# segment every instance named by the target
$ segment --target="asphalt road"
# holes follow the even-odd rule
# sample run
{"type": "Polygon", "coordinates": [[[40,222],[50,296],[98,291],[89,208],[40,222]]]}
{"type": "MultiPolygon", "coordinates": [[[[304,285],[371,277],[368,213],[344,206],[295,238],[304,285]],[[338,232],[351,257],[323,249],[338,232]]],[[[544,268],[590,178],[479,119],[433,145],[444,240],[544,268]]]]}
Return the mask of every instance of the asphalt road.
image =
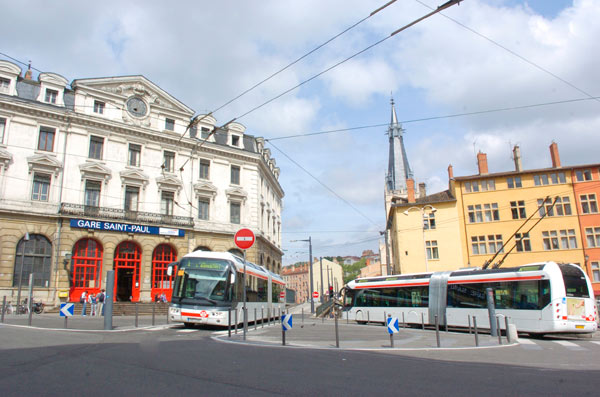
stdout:
{"type": "Polygon", "coordinates": [[[392,353],[303,349],[224,343],[211,338],[212,330],[172,328],[113,333],[56,331],[0,326],[0,394],[4,396],[28,396],[79,395],[83,396],[160,395],[317,395],[325,393],[330,396],[345,395],[477,395],[545,395],[597,395],[600,385],[599,356],[600,346],[591,341],[578,341],[579,351],[552,341],[537,341],[532,344],[503,348],[501,354],[488,349],[456,352],[432,352],[392,353]],[[551,360],[561,363],[557,368],[549,368],[542,363],[551,360]],[[528,361],[527,365],[516,365],[519,360],[528,361]],[[597,365],[579,365],[586,362],[597,365]]]}

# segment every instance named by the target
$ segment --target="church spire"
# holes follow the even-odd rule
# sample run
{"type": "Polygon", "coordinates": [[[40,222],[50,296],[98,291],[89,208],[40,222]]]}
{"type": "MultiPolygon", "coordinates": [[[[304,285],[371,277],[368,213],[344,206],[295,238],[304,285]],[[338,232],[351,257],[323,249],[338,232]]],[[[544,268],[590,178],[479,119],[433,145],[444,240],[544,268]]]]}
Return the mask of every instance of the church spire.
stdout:
{"type": "Polygon", "coordinates": [[[403,135],[404,131],[397,119],[394,101],[392,97],[391,102],[391,122],[388,128],[389,142],[389,160],[388,173],[386,177],[386,191],[399,191],[400,194],[406,194],[407,190],[407,179],[413,178],[413,174],[409,164],[403,140],[403,135]]]}

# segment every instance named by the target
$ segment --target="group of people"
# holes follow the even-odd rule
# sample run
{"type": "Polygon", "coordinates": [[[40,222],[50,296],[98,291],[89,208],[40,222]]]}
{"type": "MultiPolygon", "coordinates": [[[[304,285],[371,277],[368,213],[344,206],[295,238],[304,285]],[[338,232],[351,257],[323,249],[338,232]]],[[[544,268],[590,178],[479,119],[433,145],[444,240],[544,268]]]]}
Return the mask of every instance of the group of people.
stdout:
{"type": "Polygon", "coordinates": [[[156,294],[154,298],[155,302],[159,302],[164,303],[168,302],[167,298],[164,292],[160,294],[156,294]]]}
{"type": "Polygon", "coordinates": [[[101,315],[104,316],[104,303],[106,295],[103,288],[97,295],[90,294],[86,291],[82,292],[80,297],[80,301],[83,305],[82,310],[82,316],[86,316],[86,311],[88,302],[90,305],[90,315],[93,316],[101,315]]]}

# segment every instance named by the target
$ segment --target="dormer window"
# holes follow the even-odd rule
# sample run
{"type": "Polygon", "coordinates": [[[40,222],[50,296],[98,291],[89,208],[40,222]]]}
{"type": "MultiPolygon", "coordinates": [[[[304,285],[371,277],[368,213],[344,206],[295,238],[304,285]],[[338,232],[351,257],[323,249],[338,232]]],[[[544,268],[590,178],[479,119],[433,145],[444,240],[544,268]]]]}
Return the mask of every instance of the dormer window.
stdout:
{"type": "Polygon", "coordinates": [[[232,146],[240,147],[240,137],[236,135],[232,135],[232,146]]]}
{"type": "Polygon", "coordinates": [[[9,92],[11,80],[4,78],[0,77],[0,92],[4,93],[8,93],[9,92]]]}
{"type": "Polygon", "coordinates": [[[45,102],[49,103],[56,104],[58,95],[58,90],[46,89],[45,96],[45,102]]]}
{"type": "Polygon", "coordinates": [[[201,138],[204,139],[208,138],[208,137],[210,133],[210,129],[206,127],[201,127],[201,138]]]}
{"type": "Polygon", "coordinates": [[[174,131],[175,124],[175,120],[168,118],[166,118],[165,121],[165,130],[174,131]]]}
{"type": "Polygon", "coordinates": [[[105,113],[104,112],[105,107],[105,103],[100,101],[95,100],[94,103],[94,110],[93,108],[94,113],[101,114],[105,113]]]}

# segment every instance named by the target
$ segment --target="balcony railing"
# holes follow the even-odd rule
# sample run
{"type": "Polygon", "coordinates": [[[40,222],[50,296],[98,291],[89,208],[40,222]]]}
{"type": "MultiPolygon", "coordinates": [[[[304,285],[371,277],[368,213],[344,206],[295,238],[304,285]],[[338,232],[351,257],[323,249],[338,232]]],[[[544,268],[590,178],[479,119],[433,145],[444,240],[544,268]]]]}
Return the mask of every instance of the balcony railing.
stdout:
{"type": "Polygon", "coordinates": [[[60,214],[64,215],[92,217],[97,219],[115,221],[122,221],[151,224],[154,225],[164,225],[184,227],[194,227],[194,221],[192,217],[176,216],[157,213],[134,211],[113,208],[89,206],[69,203],[61,203],[60,210],[60,214]]]}

